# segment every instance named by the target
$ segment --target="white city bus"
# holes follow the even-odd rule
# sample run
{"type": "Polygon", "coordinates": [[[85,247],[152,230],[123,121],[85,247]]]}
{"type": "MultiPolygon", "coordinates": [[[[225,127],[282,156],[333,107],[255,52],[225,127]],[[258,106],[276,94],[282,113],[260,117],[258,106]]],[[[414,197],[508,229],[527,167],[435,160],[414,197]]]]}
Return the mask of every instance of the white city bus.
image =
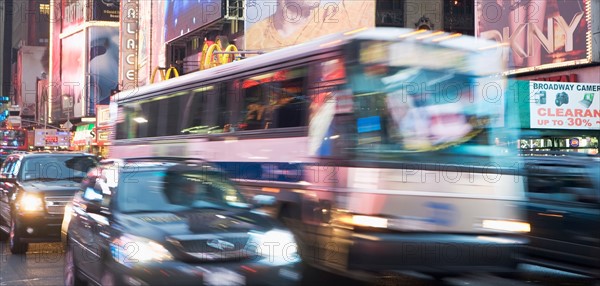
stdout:
{"type": "Polygon", "coordinates": [[[517,141],[518,133],[516,113],[506,109],[506,88],[504,46],[458,34],[409,29],[378,28],[328,36],[300,45],[279,50],[115,95],[112,105],[117,110],[115,136],[110,149],[110,157],[179,156],[199,157],[218,163],[234,177],[249,194],[269,194],[277,199],[280,217],[295,229],[300,241],[303,259],[314,266],[364,278],[390,271],[409,270],[441,275],[468,272],[510,272],[516,268],[516,256],[525,242],[519,234],[530,230],[517,203],[524,198],[524,182],[519,173],[519,157],[504,143],[517,141]]]}

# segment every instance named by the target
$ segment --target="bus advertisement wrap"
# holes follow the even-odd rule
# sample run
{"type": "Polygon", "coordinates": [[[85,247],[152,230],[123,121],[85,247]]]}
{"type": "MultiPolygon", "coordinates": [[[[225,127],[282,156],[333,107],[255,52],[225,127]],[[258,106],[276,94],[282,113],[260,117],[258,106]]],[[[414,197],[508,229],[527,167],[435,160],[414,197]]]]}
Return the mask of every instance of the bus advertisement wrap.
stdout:
{"type": "Polygon", "coordinates": [[[530,81],[530,128],[557,129],[583,129],[600,130],[600,84],[596,83],[571,83],[530,81]]]}

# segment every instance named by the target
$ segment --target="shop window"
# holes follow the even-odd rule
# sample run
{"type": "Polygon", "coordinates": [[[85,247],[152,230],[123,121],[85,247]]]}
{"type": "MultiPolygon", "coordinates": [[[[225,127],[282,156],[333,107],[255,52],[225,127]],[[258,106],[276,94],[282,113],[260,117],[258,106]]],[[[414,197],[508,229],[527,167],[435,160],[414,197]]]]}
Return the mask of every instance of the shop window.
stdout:
{"type": "Polygon", "coordinates": [[[405,27],[405,23],[404,16],[405,5],[404,0],[376,0],[376,26],[389,27],[405,27]]]}

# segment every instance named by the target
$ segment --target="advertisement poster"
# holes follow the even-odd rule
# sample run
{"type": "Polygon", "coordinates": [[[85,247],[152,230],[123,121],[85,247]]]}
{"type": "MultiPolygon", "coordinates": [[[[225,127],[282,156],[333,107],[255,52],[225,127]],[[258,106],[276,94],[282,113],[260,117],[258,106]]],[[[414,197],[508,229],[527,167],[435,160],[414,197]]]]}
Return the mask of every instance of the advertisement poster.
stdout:
{"type": "Polygon", "coordinates": [[[61,40],[62,49],[61,64],[61,91],[59,100],[62,104],[63,119],[67,117],[67,112],[70,111],[70,117],[79,117],[83,116],[85,101],[83,98],[83,90],[86,86],[85,81],[84,60],[85,36],[84,32],[79,32],[61,40]]]}
{"type": "Polygon", "coordinates": [[[165,38],[167,42],[172,40],[196,29],[206,25],[222,17],[222,0],[178,0],[176,1],[167,1],[166,5],[165,20],[165,38]]]}
{"type": "Polygon", "coordinates": [[[531,99],[530,104],[530,128],[556,129],[583,129],[600,130],[600,83],[573,83],[530,81],[530,88],[531,99]]]}
{"type": "Polygon", "coordinates": [[[62,25],[62,33],[69,29],[76,27],[83,23],[84,19],[85,7],[85,0],[61,0],[62,14],[60,18],[62,25]]]}
{"type": "Polygon", "coordinates": [[[96,104],[108,104],[110,99],[111,91],[118,88],[118,75],[116,71],[119,61],[119,27],[90,27],[89,30],[89,73],[89,101],[87,105],[90,109],[88,114],[96,114],[93,109],[96,104]]]}
{"type": "Polygon", "coordinates": [[[509,65],[510,73],[517,73],[549,68],[585,63],[589,62],[591,33],[590,29],[591,9],[591,0],[560,1],[556,0],[511,1],[477,0],[475,15],[475,35],[482,38],[494,40],[500,43],[508,43],[511,48],[511,54],[509,58],[509,65]]]}
{"type": "Polygon", "coordinates": [[[37,80],[41,75],[41,73],[45,71],[45,67],[43,65],[42,59],[46,51],[46,47],[28,46],[24,46],[19,50],[18,57],[18,64],[21,65],[19,76],[22,78],[18,81],[19,87],[18,94],[20,97],[21,113],[22,117],[34,118],[36,111],[36,95],[37,80]]]}
{"type": "Polygon", "coordinates": [[[248,0],[246,5],[245,36],[245,50],[268,50],[277,49],[298,44],[329,34],[348,31],[360,28],[369,28],[375,26],[375,0],[331,1],[300,1],[294,0],[272,1],[248,0]]]}
{"type": "Polygon", "coordinates": [[[92,20],[99,21],[106,21],[119,22],[119,10],[120,0],[93,0],[92,20]]]}

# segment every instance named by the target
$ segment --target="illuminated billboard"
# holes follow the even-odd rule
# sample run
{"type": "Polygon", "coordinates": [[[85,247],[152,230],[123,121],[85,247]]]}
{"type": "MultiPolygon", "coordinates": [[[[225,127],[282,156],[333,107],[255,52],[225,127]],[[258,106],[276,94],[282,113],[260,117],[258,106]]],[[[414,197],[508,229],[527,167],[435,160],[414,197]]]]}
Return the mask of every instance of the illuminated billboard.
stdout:
{"type": "Polygon", "coordinates": [[[108,21],[119,22],[119,4],[120,0],[89,0],[93,2],[91,20],[100,21],[108,21]]]}
{"type": "Polygon", "coordinates": [[[223,14],[222,0],[179,0],[175,1],[167,1],[165,9],[165,40],[168,42],[187,33],[195,30],[201,27],[211,23],[221,18],[223,14]]]}
{"type": "Polygon", "coordinates": [[[480,0],[476,2],[475,34],[479,37],[510,45],[512,54],[508,57],[510,73],[518,73],[578,64],[591,63],[591,0],[558,1],[513,1],[480,0]]]}
{"type": "Polygon", "coordinates": [[[246,8],[245,33],[245,50],[263,50],[276,49],[302,43],[324,35],[364,28],[375,27],[375,0],[331,1],[315,0],[311,1],[297,0],[273,1],[248,0],[246,8]]]}
{"type": "Polygon", "coordinates": [[[118,89],[118,75],[115,70],[119,63],[119,27],[90,27],[88,30],[89,50],[88,54],[89,66],[89,93],[87,106],[90,112],[85,115],[95,113],[93,109],[96,104],[108,104],[112,90],[118,89]]]}

